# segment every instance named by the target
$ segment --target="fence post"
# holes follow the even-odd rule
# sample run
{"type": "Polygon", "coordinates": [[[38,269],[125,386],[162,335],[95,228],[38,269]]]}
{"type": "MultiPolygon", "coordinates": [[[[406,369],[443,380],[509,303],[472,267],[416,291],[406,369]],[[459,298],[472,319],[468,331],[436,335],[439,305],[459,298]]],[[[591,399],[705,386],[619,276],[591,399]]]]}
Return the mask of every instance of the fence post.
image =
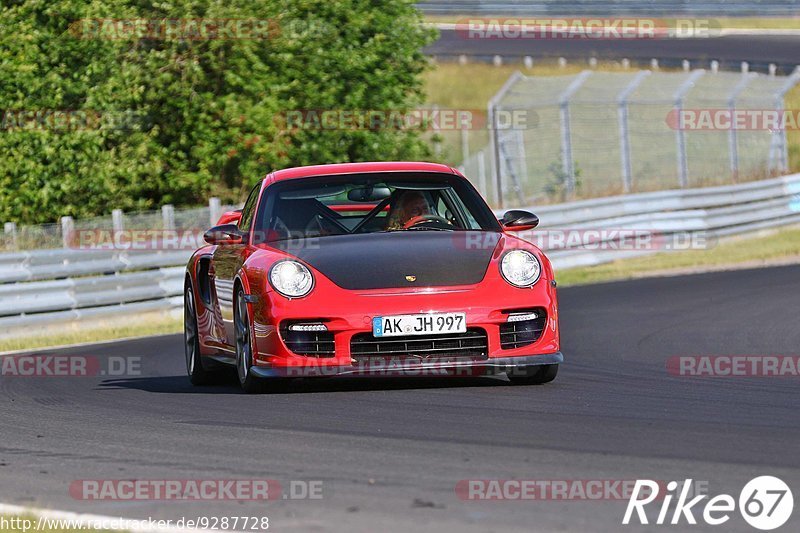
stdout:
{"type": "Polygon", "coordinates": [[[62,238],[62,244],[63,248],[70,248],[72,242],[74,231],[74,219],[70,216],[64,216],[60,219],[62,238]]]}
{"type": "Polygon", "coordinates": [[[221,203],[219,198],[215,197],[211,197],[209,200],[209,226],[212,227],[216,225],[221,215],[221,203]]]}
{"type": "Polygon", "coordinates": [[[479,188],[482,195],[486,198],[488,193],[487,186],[487,176],[486,169],[485,152],[486,151],[482,150],[477,153],[478,177],[479,188]]]}
{"type": "MultiPolygon", "coordinates": [[[[788,146],[786,128],[780,128],[772,132],[774,149],[779,171],[784,172],[788,171],[788,146]]],[[[784,100],[785,94],[800,82],[800,67],[798,65],[779,90],[775,94],[775,108],[779,113],[779,119],[782,123],[785,119],[782,115],[784,110],[784,100]]],[[[771,149],[769,166],[771,171],[774,167],[772,150],[771,149]]]]}
{"type": "Polygon", "coordinates": [[[583,84],[588,77],[592,74],[592,70],[584,70],[574,78],[570,84],[559,98],[560,123],[561,139],[562,167],[567,180],[565,181],[567,195],[570,196],[574,193],[575,187],[575,174],[574,163],[572,155],[572,150],[569,103],[573,95],[583,84]]]}
{"type": "Polygon", "coordinates": [[[488,104],[488,111],[490,118],[490,144],[493,160],[492,170],[495,189],[494,200],[495,205],[499,208],[503,208],[502,173],[502,165],[499,142],[499,131],[500,123],[498,115],[500,108],[500,103],[510,89],[519,79],[524,77],[520,71],[515,71],[504,84],[501,88],[490,100],[488,104]]]}
{"type": "Polygon", "coordinates": [[[704,70],[700,69],[692,72],[676,91],[674,95],[674,103],[677,119],[676,137],[679,185],[682,189],[688,187],[688,166],[686,150],[686,142],[685,133],[682,121],[682,112],[685,97],[699,78],[705,74],[704,70]]]}
{"type": "Polygon", "coordinates": [[[520,154],[517,152],[518,146],[516,141],[517,137],[515,130],[507,130],[502,137],[498,136],[501,160],[505,163],[512,183],[512,190],[516,193],[517,199],[520,205],[524,204],[524,199],[522,195],[520,182],[518,172],[515,172],[513,160],[515,152],[518,159],[520,154]]]}
{"type": "Polygon", "coordinates": [[[467,122],[463,118],[460,121],[461,150],[462,161],[466,161],[469,157],[469,139],[467,126],[467,122]]]}
{"type": "Polygon", "coordinates": [[[632,189],[633,184],[631,158],[628,118],[628,101],[631,94],[635,91],[645,78],[652,73],[648,70],[643,70],[638,72],[628,85],[621,91],[617,98],[619,131],[620,138],[621,165],[623,181],[623,189],[625,193],[629,193],[632,189]]]}
{"type": "Polygon", "coordinates": [[[498,208],[502,208],[504,201],[503,190],[502,165],[500,151],[499,128],[499,121],[497,115],[499,105],[494,104],[490,104],[491,128],[490,142],[492,151],[493,164],[492,168],[493,172],[494,194],[494,203],[498,208]]]}
{"type": "Polygon", "coordinates": [[[524,203],[522,187],[528,183],[527,156],[524,137],[524,130],[519,129],[515,130],[517,149],[517,153],[520,163],[519,172],[520,170],[520,178],[517,184],[517,192],[521,203],[524,203]]]}
{"type": "Polygon", "coordinates": [[[121,209],[113,209],[112,212],[112,228],[115,233],[121,233],[124,229],[123,213],[121,209]]]}
{"type": "Polygon", "coordinates": [[[12,222],[5,222],[4,225],[4,233],[6,237],[7,241],[12,249],[17,249],[17,228],[16,223],[12,222]]]}
{"type": "MultiPolygon", "coordinates": [[[[730,163],[730,168],[734,182],[738,179],[739,169],[738,134],[736,127],[732,124],[728,131],[728,136],[730,163]]],[[[728,109],[732,122],[735,116],[736,102],[737,98],[744,90],[754,76],[743,69],[742,79],[736,85],[729,96],[728,101],[728,109]]]]}
{"type": "Polygon", "coordinates": [[[163,229],[167,230],[171,230],[175,229],[175,223],[174,206],[170,204],[166,204],[161,207],[162,213],[162,223],[163,229]]]}
{"type": "Polygon", "coordinates": [[[437,158],[441,156],[442,150],[442,144],[440,138],[440,130],[441,126],[440,122],[441,120],[439,116],[439,105],[432,105],[432,115],[434,118],[432,122],[432,129],[434,133],[433,142],[434,152],[437,158]]]}

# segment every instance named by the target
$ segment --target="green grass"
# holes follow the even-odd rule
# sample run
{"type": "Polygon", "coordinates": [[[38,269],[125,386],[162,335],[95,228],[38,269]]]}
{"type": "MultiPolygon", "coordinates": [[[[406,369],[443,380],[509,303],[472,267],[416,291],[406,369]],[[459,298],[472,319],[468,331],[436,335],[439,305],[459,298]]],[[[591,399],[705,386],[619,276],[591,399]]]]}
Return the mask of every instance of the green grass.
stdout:
{"type": "Polygon", "coordinates": [[[80,324],[71,324],[50,328],[41,332],[32,332],[30,336],[24,336],[0,339],[0,352],[41,349],[53,346],[103,341],[138,336],[176,333],[184,331],[182,319],[170,317],[160,314],[149,314],[131,318],[110,320],[102,324],[90,327],[80,324]]]}
{"type": "MultiPolygon", "coordinates": [[[[509,77],[517,70],[528,76],[551,76],[574,75],[588,68],[587,63],[569,63],[563,68],[551,62],[536,63],[529,69],[520,64],[508,64],[497,67],[487,63],[469,63],[465,65],[454,63],[440,63],[424,74],[427,99],[429,104],[437,104],[444,108],[467,109],[486,109],[489,99],[496,94],[509,77]]],[[[624,70],[620,62],[611,61],[607,62],[599,62],[596,70],[606,72],[635,72],[635,69],[624,70]]]]}
{"type": "Polygon", "coordinates": [[[555,275],[560,286],[578,285],[636,278],[655,274],[662,275],[685,273],[694,271],[719,270],[748,266],[756,267],[783,260],[791,260],[800,263],[800,228],[790,228],[759,237],[742,237],[725,240],[711,249],[690,251],[661,253],[653,255],[622,260],[596,266],[559,270],[555,275]]]}
{"type": "Polygon", "coordinates": [[[779,18],[766,18],[744,17],[741,18],[729,17],[727,18],[714,18],[713,20],[719,23],[720,27],[725,28],[765,29],[800,29],[800,18],[793,18],[789,17],[779,18]]]}

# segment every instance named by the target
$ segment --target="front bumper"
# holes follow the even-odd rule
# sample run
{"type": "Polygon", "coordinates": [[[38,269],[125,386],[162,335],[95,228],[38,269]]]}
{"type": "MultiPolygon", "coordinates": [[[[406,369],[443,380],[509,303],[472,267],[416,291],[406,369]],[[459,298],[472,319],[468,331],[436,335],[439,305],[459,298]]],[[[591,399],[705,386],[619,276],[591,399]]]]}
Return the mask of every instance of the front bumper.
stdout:
{"type": "Polygon", "coordinates": [[[431,376],[472,377],[493,376],[506,373],[524,373],[527,368],[540,365],[560,364],[565,360],[561,351],[547,354],[507,357],[497,357],[476,361],[459,360],[427,362],[404,362],[355,365],[301,366],[252,366],[250,370],[253,375],[263,378],[335,377],[333,376],[375,376],[392,377],[396,376],[413,377],[431,376]]]}

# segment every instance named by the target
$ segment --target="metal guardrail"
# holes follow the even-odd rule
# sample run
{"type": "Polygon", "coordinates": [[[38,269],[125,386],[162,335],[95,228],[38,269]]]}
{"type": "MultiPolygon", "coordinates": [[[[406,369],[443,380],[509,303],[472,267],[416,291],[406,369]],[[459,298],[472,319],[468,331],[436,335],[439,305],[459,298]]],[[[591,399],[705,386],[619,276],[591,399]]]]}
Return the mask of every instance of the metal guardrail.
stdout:
{"type": "Polygon", "coordinates": [[[677,237],[702,236],[705,243],[713,244],[718,238],[800,223],[800,173],[761,181],[728,186],[653,192],[589,200],[566,204],[528,208],[539,215],[543,223],[538,229],[524,236],[538,243],[536,232],[554,232],[560,237],[554,242],[545,240],[543,247],[557,269],[595,265],[616,260],[669,250],[665,246],[675,242],[677,237]],[[614,241],[614,231],[621,231],[620,239],[629,238],[632,232],[640,232],[654,239],[656,243],[653,248],[638,249],[600,245],[602,240],[614,241]]]}
{"type": "MultiPolygon", "coordinates": [[[[93,251],[66,249],[5,253],[0,255],[0,337],[19,335],[19,328],[176,309],[182,305],[183,273],[190,251],[129,252],[93,251]]],[[[600,238],[613,241],[616,230],[637,230],[663,236],[704,234],[712,243],[714,238],[800,222],[800,173],[762,181],[719,187],[652,192],[529,208],[541,217],[542,225],[527,237],[538,243],[537,233],[572,232],[582,237],[608,229],[600,238]]],[[[545,242],[543,246],[557,269],[596,264],[661,251],[657,248],[637,250],[611,248],[598,251],[592,248],[597,242],[566,239],[559,243],[545,242]]]]}
{"type": "Polygon", "coordinates": [[[584,0],[580,1],[550,0],[535,2],[528,0],[423,0],[416,3],[420,10],[429,15],[483,15],[527,16],[540,15],[563,16],[567,14],[575,16],[589,15],[610,16],[675,16],[679,15],[688,16],[794,16],[800,9],[800,0],[661,0],[657,2],[642,0],[584,0]]]}
{"type": "Polygon", "coordinates": [[[0,283],[25,282],[93,275],[108,273],[119,273],[175,265],[185,264],[191,254],[188,250],[137,252],[131,252],[108,250],[54,249],[6,253],[0,254],[0,283]]]}

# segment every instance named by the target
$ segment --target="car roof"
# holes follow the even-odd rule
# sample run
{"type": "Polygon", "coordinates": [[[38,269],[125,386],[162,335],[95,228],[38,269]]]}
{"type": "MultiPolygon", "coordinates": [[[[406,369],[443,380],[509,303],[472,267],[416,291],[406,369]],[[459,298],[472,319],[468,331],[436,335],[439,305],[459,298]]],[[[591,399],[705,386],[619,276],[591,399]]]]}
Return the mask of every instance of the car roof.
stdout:
{"type": "Polygon", "coordinates": [[[347,163],[307,166],[290,168],[276,171],[267,176],[267,181],[281,181],[316,176],[367,173],[394,172],[423,172],[444,173],[452,175],[459,175],[454,169],[446,165],[426,162],[366,162],[362,163],[347,163]]]}

